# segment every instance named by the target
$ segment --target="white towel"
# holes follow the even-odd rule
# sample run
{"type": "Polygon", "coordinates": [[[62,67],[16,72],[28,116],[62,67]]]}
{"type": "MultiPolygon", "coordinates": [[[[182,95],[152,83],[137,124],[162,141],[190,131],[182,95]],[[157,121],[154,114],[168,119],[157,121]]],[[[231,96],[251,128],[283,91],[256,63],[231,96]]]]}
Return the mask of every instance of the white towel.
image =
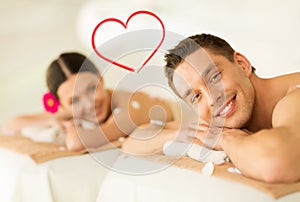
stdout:
{"type": "Polygon", "coordinates": [[[65,145],[65,136],[62,130],[56,127],[47,127],[35,126],[33,127],[26,127],[21,130],[21,135],[29,138],[34,141],[39,142],[47,142],[56,144],[61,145],[65,145]]]}
{"type": "Polygon", "coordinates": [[[163,149],[163,151],[164,155],[169,156],[186,156],[188,150],[191,145],[192,144],[186,143],[185,143],[174,141],[168,141],[164,144],[163,149]]]}
{"type": "Polygon", "coordinates": [[[225,158],[227,157],[226,153],[223,151],[218,151],[212,150],[197,144],[186,143],[175,141],[168,141],[164,144],[163,149],[163,151],[164,155],[169,156],[188,156],[191,158],[204,163],[211,162],[215,164],[221,164],[225,162],[225,158]]]}
{"type": "MultiPolygon", "coordinates": [[[[47,142],[56,144],[61,145],[65,145],[65,135],[62,129],[58,127],[47,127],[35,126],[33,127],[26,127],[21,130],[21,135],[29,138],[34,141],[39,142],[47,142]]],[[[95,123],[81,119],[76,119],[77,124],[81,127],[85,129],[90,130],[95,129],[97,125],[95,123]]]]}
{"type": "Polygon", "coordinates": [[[227,157],[226,153],[223,151],[218,151],[212,150],[203,146],[196,144],[192,144],[192,145],[190,148],[187,153],[189,157],[204,163],[211,162],[215,164],[221,164],[225,162],[225,158],[227,157]]]}

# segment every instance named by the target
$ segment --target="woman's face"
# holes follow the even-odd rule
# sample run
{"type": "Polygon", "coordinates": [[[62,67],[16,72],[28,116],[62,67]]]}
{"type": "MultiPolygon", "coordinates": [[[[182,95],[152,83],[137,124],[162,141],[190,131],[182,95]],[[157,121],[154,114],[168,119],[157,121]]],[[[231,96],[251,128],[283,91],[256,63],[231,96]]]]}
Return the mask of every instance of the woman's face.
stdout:
{"type": "Polygon", "coordinates": [[[102,78],[95,74],[90,72],[81,72],[76,74],[72,74],[69,78],[60,85],[57,92],[63,110],[64,110],[68,113],[73,114],[74,117],[86,119],[92,121],[96,121],[100,123],[106,119],[110,112],[110,97],[108,93],[104,88],[102,78]]]}

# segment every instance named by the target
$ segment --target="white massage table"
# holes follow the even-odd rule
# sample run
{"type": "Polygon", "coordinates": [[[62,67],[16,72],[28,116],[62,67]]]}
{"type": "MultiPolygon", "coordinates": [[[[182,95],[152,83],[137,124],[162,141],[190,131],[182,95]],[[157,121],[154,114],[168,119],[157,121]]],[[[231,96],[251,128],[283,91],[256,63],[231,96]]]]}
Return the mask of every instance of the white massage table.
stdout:
{"type": "Polygon", "coordinates": [[[96,201],[103,202],[118,202],[122,201],[127,202],[154,202],[199,201],[203,202],[207,201],[254,202],[269,202],[273,201],[282,202],[293,202],[300,201],[300,192],[289,194],[276,200],[271,197],[267,194],[252,187],[231,181],[227,181],[216,177],[203,175],[199,172],[183,169],[174,166],[170,166],[131,156],[124,155],[120,155],[118,149],[114,149],[95,153],[94,155],[87,154],[76,156],[63,157],[45,162],[46,163],[36,164],[28,157],[24,155],[16,153],[0,148],[0,202],[30,202],[41,201],[46,202],[50,201],[61,202],[67,201],[78,202],[92,202],[96,201]],[[106,165],[113,166],[113,169],[108,169],[106,165]]]}

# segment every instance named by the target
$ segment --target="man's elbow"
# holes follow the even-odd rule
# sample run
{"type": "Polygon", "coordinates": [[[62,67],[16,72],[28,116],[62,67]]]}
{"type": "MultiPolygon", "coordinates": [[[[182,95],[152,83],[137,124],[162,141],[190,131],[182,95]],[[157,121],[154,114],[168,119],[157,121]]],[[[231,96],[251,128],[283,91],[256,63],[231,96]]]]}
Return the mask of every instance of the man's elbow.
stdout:
{"type": "Polygon", "coordinates": [[[159,147],[161,146],[152,143],[145,140],[137,140],[131,137],[128,137],[126,141],[122,144],[122,151],[127,154],[134,155],[152,155],[157,153],[160,152],[162,148],[159,147]]]}
{"type": "Polygon", "coordinates": [[[283,159],[275,156],[273,158],[266,160],[264,164],[265,164],[262,168],[261,172],[261,176],[262,180],[268,183],[287,183],[296,182],[300,180],[299,170],[297,167],[297,162],[292,162],[287,159],[288,158],[283,159]]]}
{"type": "Polygon", "coordinates": [[[128,137],[122,145],[122,149],[121,147],[122,152],[126,153],[127,154],[136,155],[140,155],[145,154],[145,152],[141,146],[138,141],[130,137],[128,137]]]}

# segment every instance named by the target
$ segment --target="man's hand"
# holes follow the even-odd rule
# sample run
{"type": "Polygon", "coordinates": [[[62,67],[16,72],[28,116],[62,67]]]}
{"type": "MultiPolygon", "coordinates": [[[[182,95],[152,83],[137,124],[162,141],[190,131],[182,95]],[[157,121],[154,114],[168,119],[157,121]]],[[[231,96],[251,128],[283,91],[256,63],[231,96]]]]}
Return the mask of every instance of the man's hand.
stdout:
{"type": "Polygon", "coordinates": [[[231,157],[231,154],[237,153],[233,150],[236,148],[236,145],[241,145],[242,143],[245,139],[245,137],[252,134],[252,132],[251,132],[246,129],[232,129],[224,128],[221,134],[221,138],[220,139],[219,144],[224,151],[226,152],[229,157],[231,157]]]}
{"type": "Polygon", "coordinates": [[[243,137],[252,134],[252,132],[251,132],[246,129],[238,129],[222,128],[216,127],[214,128],[209,126],[205,124],[200,124],[198,125],[194,124],[190,124],[188,135],[190,136],[194,136],[196,140],[195,143],[198,144],[202,145],[207,146],[215,150],[224,150],[223,143],[223,138],[226,138],[226,140],[230,138],[234,140],[235,142],[240,140],[243,137]],[[218,134],[214,134],[210,131],[214,130],[218,132],[218,134]],[[219,135],[220,138],[216,137],[216,135],[219,135]]]}
{"type": "Polygon", "coordinates": [[[227,144],[235,144],[244,139],[244,137],[252,134],[253,133],[246,129],[233,129],[223,128],[223,130],[221,134],[220,143],[220,145],[222,148],[223,149],[229,146],[231,146],[227,144]]]}

